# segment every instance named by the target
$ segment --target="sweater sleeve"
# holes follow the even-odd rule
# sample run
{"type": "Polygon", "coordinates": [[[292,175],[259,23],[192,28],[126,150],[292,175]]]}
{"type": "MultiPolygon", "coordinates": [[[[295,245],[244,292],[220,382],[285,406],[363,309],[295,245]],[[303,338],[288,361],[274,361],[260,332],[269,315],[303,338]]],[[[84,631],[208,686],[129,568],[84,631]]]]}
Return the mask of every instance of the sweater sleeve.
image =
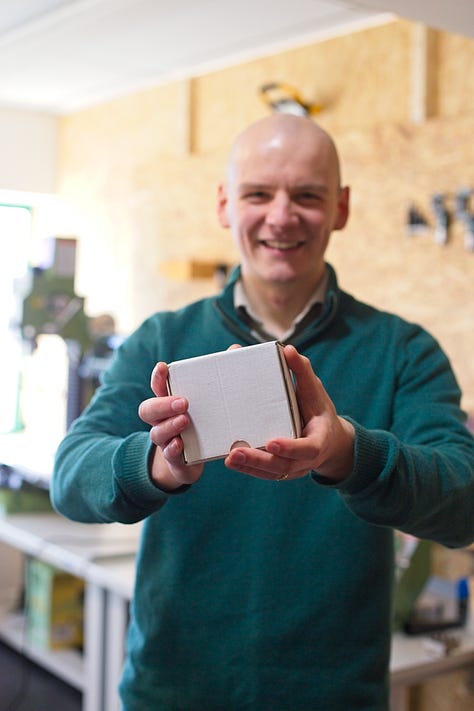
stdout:
{"type": "Polygon", "coordinates": [[[133,523],[142,519],[159,509],[169,497],[154,485],[149,476],[148,462],[152,449],[148,426],[138,417],[138,407],[141,401],[153,395],[149,384],[151,373],[157,359],[156,354],[151,346],[157,339],[151,319],[141,327],[119,348],[111,365],[88,407],[74,423],[57,450],[50,494],[52,503],[56,510],[68,518],[85,522],[113,522],[133,523]]]}
{"type": "MultiPolygon", "coordinates": [[[[389,429],[369,429],[349,418],[356,429],[354,467],[348,478],[336,486],[349,509],[357,516],[376,525],[391,526],[421,538],[430,539],[451,547],[466,546],[474,541],[474,439],[464,424],[465,417],[459,406],[460,392],[447,357],[433,338],[423,330],[412,332],[403,345],[401,361],[396,385],[394,389],[392,423],[389,429]]],[[[327,480],[315,473],[313,478],[320,484],[328,484],[327,480]]]]}

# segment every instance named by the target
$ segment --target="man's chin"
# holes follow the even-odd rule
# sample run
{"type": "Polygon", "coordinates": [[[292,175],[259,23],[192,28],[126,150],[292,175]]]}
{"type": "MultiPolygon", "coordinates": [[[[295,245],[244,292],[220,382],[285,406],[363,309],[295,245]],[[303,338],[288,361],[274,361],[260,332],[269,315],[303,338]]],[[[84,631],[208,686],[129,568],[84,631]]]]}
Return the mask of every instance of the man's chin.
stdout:
{"type": "Polygon", "coordinates": [[[294,285],[299,283],[301,275],[292,270],[273,270],[266,274],[266,279],[267,283],[272,284],[276,287],[285,287],[294,285]]]}
{"type": "Polygon", "coordinates": [[[255,262],[251,263],[249,261],[247,268],[243,264],[243,273],[254,274],[251,278],[256,280],[263,284],[272,285],[276,287],[289,287],[296,284],[299,284],[301,279],[304,279],[305,271],[300,265],[298,269],[293,265],[286,263],[260,264],[255,262]]]}

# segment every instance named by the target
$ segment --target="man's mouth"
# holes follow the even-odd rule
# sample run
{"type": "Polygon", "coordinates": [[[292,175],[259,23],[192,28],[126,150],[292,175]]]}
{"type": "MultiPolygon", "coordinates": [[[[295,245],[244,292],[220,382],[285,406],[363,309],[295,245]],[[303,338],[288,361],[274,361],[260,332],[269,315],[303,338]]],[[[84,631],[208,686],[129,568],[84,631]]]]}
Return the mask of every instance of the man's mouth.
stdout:
{"type": "Polygon", "coordinates": [[[269,248],[281,251],[289,251],[295,249],[299,247],[304,243],[300,241],[288,242],[282,242],[274,240],[262,240],[260,243],[269,248]]]}

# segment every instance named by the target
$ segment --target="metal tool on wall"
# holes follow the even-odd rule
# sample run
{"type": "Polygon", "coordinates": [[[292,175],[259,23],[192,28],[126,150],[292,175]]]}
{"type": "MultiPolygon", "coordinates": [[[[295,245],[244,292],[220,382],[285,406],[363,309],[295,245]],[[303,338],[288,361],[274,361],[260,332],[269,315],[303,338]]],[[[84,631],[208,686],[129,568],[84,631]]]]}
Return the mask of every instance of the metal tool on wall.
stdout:
{"type": "Polygon", "coordinates": [[[431,201],[432,208],[435,216],[434,233],[434,239],[437,244],[444,245],[449,241],[449,234],[451,222],[451,217],[446,205],[446,196],[440,193],[437,193],[432,196],[431,201]]]}
{"type": "Polygon", "coordinates": [[[406,224],[407,234],[410,236],[414,236],[422,234],[427,232],[428,228],[428,222],[418,206],[411,204],[408,209],[407,214],[407,220],[406,224]]]}
{"type": "Polygon", "coordinates": [[[474,192],[474,190],[467,188],[463,188],[456,193],[455,204],[455,213],[457,218],[463,223],[465,228],[464,241],[464,246],[467,251],[474,251],[474,211],[470,209],[470,200],[474,192]]]}
{"type": "Polygon", "coordinates": [[[449,243],[452,237],[457,237],[459,233],[457,222],[464,228],[464,247],[466,251],[474,253],[474,188],[464,187],[455,192],[435,193],[430,198],[431,213],[432,219],[428,218],[420,206],[413,202],[408,205],[406,216],[406,232],[410,237],[421,235],[429,229],[433,229],[433,237],[436,244],[443,246],[449,243]]]}
{"type": "Polygon", "coordinates": [[[261,97],[264,101],[273,111],[283,113],[288,113],[299,116],[312,116],[320,113],[323,109],[322,105],[306,101],[295,87],[289,84],[280,82],[270,82],[261,86],[259,90],[261,97]]]}

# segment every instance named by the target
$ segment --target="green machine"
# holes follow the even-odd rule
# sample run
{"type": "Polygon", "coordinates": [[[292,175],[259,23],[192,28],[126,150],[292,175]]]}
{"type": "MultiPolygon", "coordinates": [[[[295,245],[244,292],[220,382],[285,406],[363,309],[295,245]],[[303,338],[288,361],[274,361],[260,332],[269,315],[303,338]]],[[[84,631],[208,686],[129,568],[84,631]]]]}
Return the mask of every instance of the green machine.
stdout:
{"type": "Polygon", "coordinates": [[[78,344],[83,353],[90,347],[91,343],[87,316],[84,311],[84,298],[78,296],[75,292],[76,240],[72,238],[57,238],[52,241],[53,250],[48,267],[33,267],[32,272],[32,286],[30,292],[23,302],[22,333],[25,339],[33,344],[37,335],[45,333],[60,335],[65,341],[72,341],[78,344]]]}
{"type": "Polygon", "coordinates": [[[62,237],[48,240],[49,253],[45,260],[45,265],[32,268],[31,274],[32,280],[30,292],[23,300],[21,327],[22,336],[34,349],[37,337],[41,334],[52,334],[60,336],[67,345],[68,369],[66,427],[70,426],[87,404],[96,388],[101,374],[109,364],[116,342],[113,338],[115,324],[111,316],[106,315],[96,318],[91,318],[86,315],[84,308],[85,299],[75,293],[75,280],[77,239],[62,237]]]}

